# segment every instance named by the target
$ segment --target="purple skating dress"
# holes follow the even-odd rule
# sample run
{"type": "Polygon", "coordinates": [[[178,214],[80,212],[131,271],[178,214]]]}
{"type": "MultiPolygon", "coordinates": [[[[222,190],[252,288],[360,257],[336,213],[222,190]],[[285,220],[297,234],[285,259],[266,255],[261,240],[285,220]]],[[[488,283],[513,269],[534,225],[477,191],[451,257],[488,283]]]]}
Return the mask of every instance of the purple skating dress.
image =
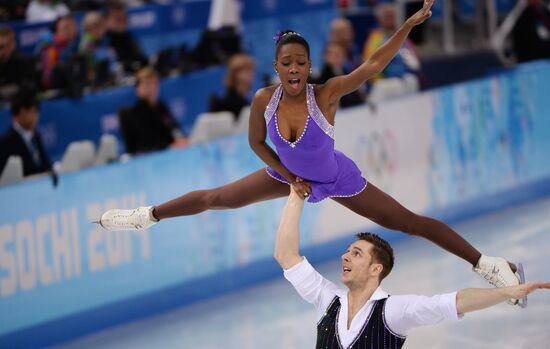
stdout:
{"type": "MultiPolygon", "coordinates": [[[[282,137],[279,131],[276,111],[282,95],[282,85],[277,87],[264,113],[269,136],[283,165],[294,174],[302,178],[311,184],[312,191],[308,201],[312,203],[316,203],[329,197],[352,197],[363,191],[367,184],[360,171],[353,161],[334,148],[334,128],[326,119],[318,107],[315,99],[313,85],[307,84],[307,99],[308,114],[304,131],[294,142],[290,142],[282,137]]],[[[266,172],[275,179],[288,184],[286,179],[270,167],[266,167],[266,172]]]]}

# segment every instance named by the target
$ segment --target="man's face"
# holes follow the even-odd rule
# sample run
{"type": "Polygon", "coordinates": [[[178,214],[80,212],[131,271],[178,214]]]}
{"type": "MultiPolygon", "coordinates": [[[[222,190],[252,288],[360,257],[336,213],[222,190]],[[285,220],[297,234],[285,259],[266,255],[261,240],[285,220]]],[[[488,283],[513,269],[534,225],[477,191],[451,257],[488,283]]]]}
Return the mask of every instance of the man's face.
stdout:
{"type": "Polygon", "coordinates": [[[13,34],[9,34],[5,35],[1,35],[0,38],[0,62],[4,62],[8,60],[12,54],[15,49],[15,38],[13,34]]]}
{"type": "Polygon", "coordinates": [[[22,108],[17,115],[14,116],[14,120],[24,129],[32,132],[35,128],[39,118],[39,112],[37,106],[33,106],[28,108],[22,108]]]}
{"type": "Polygon", "coordinates": [[[373,262],[370,252],[373,244],[363,240],[357,240],[349,246],[348,250],[342,255],[342,269],[341,280],[349,289],[353,286],[364,286],[373,277],[378,279],[378,275],[381,270],[381,265],[373,262]]]}
{"type": "Polygon", "coordinates": [[[147,77],[141,79],[137,85],[136,90],[136,95],[141,99],[143,99],[151,103],[156,103],[158,99],[159,91],[159,80],[154,77],[147,77]]]}

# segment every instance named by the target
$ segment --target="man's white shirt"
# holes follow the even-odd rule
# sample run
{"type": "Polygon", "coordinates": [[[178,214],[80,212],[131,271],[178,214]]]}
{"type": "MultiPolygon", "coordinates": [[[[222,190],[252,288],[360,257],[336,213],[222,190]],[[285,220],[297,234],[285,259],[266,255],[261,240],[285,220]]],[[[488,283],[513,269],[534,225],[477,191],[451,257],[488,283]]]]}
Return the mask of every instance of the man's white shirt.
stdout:
{"type": "MultiPolygon", "coordinates": [[[[324,316],[327,309],[335,296],[339,297],[341,305],[338,320],[338,334],[343,348],[347,348],[359,334],[375,302],[375,301],[389,297],[387,293],[379,286],[366,304],[359,310],[352,320],[348,330],[347,324],[348,314],[348,291],[339,287],[319,274],[304,257],[303,261],[284,271],[284,276],[294,287],[303,299],[315,306],[318,321],[324,316]]],[[[429,297],[416,295],[392,295],[385,303],[385,318],[388,329],[393,333],[402,337],[406,336],[410,329],[420,326],[437,324],[445,320],[457,320],[461,318],[456,309],[456,292],[429,297]]]]}

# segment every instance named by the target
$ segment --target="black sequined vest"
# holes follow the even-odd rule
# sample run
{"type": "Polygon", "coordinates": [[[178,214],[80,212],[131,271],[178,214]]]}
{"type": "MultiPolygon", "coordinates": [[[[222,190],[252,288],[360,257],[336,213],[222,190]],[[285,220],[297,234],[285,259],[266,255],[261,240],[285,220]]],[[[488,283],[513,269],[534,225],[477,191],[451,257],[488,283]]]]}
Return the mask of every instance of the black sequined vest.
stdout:
{"type": "MultiPolygon", "coordinates": [[[[385,303],[387,298],[376,301],[360,332],[348,348],[353,349],[371,348],[378,349],[400,349],[403,345],[405,341],[405,337],[399,336],[393,333],[386,324],[384,315],[385,303]]],[[[316,349],[343,349],[338,334],[338,317],[341,306],[339,298],[335,297],[327,309],[324,316],[319,322],[317,328],[317,340],[316,349]]]]}

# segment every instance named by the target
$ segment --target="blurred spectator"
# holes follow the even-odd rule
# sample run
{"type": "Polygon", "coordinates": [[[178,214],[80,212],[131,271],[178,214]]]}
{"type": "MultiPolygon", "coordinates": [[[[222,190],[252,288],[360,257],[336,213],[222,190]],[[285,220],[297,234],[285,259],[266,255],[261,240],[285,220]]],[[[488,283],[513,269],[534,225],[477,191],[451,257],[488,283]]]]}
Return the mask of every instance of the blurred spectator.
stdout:
{"type": "Polygon", "coordinates": [[[9,99],[20,90],[25,89],[32,90],[36,89],[38,80],[35,63],[32,59],[23,56],[16,51],[15,33],[10,27],[0,27],[0,99],[9,99]]]}
{"type": "Polygon", "coordinates": [[[32,0],[29,4],[26,11],[26,20],[29,22],[37,22],[54,21],[59,17],[67,15],[70,13],[69,9],[62,1],[54,0],[32,0]]]}
{"type": "Polygon", "coordinates": [[[118,61],[122,63],[125,71],[133,73],[143,66],[147,65],[147,58],[143,53],[140,47],[132,35],[127,29],[127,11],[125,6],[119,2],[111,2],[108,7],[106,16],[107,26],[107,37],[109,38],[110,44],[116,52],[118,61]]]}
{"type": "Polygon", "coordinates": [[[202,33],[198,43],[191,53],[191,60],[199,66],[204,67],[223,64],[227,63],[230,57],[242,51],[241,46],[241,38],[237,29],[232,26],[224,26],[215,30],[205,29],[202,33]]]}
{"type": "Polygon", "coordinates": [[[132,107],[122,109],[119,113],[120,128],[125,142],[127,152],[131,154],[144,153],[164,149],[170,147],[177,147],[186,145],[187,141],[183,136],[176,121],[173,117],[170,111],[163,102],[159,101],[159,78],[158,73],[148,66],[139,70],[136,74],[136,85],[135,89],[138,100],[132,107]]]}
{"type": "Polygon", "coordinates": [[[210,111],[214,112],[223,111],[229,111],[233,113],[236,121],[237,120],[243,107],[250,104],[249,96],[254,79],[255,69],[255,62],[251,57],[245,54],[236,54],[230,58],[225,78],[225,90],[224,95],[220,98],[216,96],[211,96],[210,103],[210,111]]]}
{"type": "MultiPolygon", "coordinates": [[[[392,4],[382,4],[376,7],[376,16],[380,28],[371,31],[364,46],[363,55],[363,59],[366,60],[395,33],[397,28],[396,17],[396,6],[392,4]]],[[[413,43],[410,39],[406,39],[398,53],[383,71],[372,79],[374,80],[382,78],[402,77],[409,72],[416,75],[420,74],[420,61],[413,43]]]]}
{"type": "Polygon", "coordinates": [[[550,58],[550,11],[547,2],[540,0],[528,0],[528,5],[516,23],[512,32],[513,42],[513,46],[518,62],[523,62],[545,58],[550,58]]]}
{"type": "Polygon", "coordinates": [[[0,21],[4,22],[5,21],[16,21],[25,19],[25,14],[28,0],[0,0],[0,21]]]}
{"type": "Polygon", "coordinates": [[[83,19],[83,27],[84,31],[79,46],[79,52],[85,56],[87,65],[88,77],[89,82],[95,85],[104,85],[109,79],[111,75],[116,69],[116,54],[110,45],[105,35],[107,30],[104,19],[99,12],[88,12],[83,19]]]}
{"type": "Polygon", "coordinates": [[[346,49],[345,64],[346,69],[350,71],[359,66],[362,62],[359,51],[355,43],[355,35],[351,21],[346,18],[341,17],[333,20],[330,25],[329,43],[331,42],[339,44],[346,49]]]}
{"type": "MultiPolygon", "coordinates": [[[[96,11],[105,9],[113,1],[107,0],[71,0],[70,4],[73,11],[96,11]]],[[[127,7],[137,7],[145,5],[152,2],[149,0],[118,0],[116,1],[123,4],[127,7]]]]}
{"type": "Polygon", "coordinates": [[[98,11],[103,9],[107,6],[108,2],[108,0],[71,0],[70,3],[71,9],[74,11],[80,11],[84,12],[93,11],[98,11]]]}
{"type": "Polygon", "coordinates": [[[59,18],[53,23],[53,33],[49,32],[40,40],[35,51],[40,57],[42,73],[42,86],[47,89],[51,87],[50,81],[53,70],[61,62],[65,62],[69,59],[71,55],[77,53],[78,48],[77,44],[78,28],[76,21],[70,14],[59,18]]]}
{"type": "MultiPolygon", "coordinates": [[[[328,80],[333,77],[346,74],[350,72],[345,66],[346,58],[346,48],[337,42],[329,42],[325,48],[323,65],[320,76],[316,79],[318,84],[324,84],[328,80]]],[[[342,97],[340,101],[340,106],[345,108],[346,107],[357,105],[364,103],[361,90],[357,90],[342,97]]]]}
{"type": "Polygon", "coordinates": [[[0,139],[0,168],[3,169],[10,155],[16,155],[22,158],[23,165],[23,174],[26,176],[51,170],[50,160],[44,149],[40,134],[36,129],[39,117],[39,103],[33,95],[25,93],[20,93],[13,101],[11,107],[12,121],[12,125],[0,139]]]}

